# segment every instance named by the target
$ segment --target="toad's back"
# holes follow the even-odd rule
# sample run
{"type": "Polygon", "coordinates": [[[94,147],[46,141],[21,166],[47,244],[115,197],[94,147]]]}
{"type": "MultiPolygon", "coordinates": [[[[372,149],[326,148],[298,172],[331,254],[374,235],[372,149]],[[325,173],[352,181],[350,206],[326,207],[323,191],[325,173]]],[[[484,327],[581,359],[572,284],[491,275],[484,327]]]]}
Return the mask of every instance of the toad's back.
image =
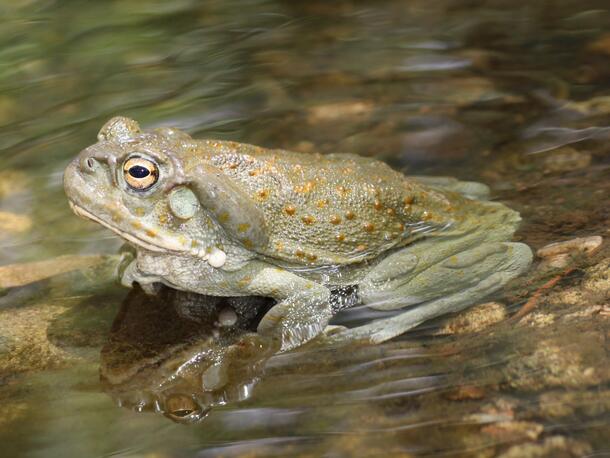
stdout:
{"type": "Polygon", "coordinates": [[[246,144],[208,140],[198,142],[198,147],[185,162],[193,168],[203,160],[216,167],[253,200],[263,213],[270,241],[265,247],[252,247],[261,254],[285,261],[314,266],[351,263],[373,258],[391,248],[404,245],[420,235],[444,228],[455,220],[470,201],[455,193],[446,193],[424,187],[376,160],[349,154],[306,154],[280,150],[270,150],[246,144]]]}

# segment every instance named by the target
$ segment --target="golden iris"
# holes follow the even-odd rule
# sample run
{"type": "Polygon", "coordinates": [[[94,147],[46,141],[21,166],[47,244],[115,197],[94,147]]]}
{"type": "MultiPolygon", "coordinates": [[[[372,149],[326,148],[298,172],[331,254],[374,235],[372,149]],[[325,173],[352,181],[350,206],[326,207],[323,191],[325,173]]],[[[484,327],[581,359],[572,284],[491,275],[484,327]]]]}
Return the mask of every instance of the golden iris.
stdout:
{"type": "Polygon", "coordinates": [[[138,191],[143,191],[149,189],[157,182],[159,175],[158,166],[150,160],[140,157],[133,157],[124,162],[123,168],[124,179],[131,188],[138,191]]]}

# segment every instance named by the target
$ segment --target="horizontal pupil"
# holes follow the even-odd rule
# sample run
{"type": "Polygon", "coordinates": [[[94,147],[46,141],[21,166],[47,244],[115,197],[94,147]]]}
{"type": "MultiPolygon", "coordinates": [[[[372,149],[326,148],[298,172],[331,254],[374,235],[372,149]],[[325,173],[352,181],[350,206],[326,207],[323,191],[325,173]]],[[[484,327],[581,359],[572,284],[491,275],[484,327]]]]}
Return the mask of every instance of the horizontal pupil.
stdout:
{"type": "Polygon", "coordinates": [[[132,177],[137,178],[139,179],[144,178],[150,175],[150,171],[146,168],[142,166],[136,165],[129,168],[129,173],[132,177]]]}

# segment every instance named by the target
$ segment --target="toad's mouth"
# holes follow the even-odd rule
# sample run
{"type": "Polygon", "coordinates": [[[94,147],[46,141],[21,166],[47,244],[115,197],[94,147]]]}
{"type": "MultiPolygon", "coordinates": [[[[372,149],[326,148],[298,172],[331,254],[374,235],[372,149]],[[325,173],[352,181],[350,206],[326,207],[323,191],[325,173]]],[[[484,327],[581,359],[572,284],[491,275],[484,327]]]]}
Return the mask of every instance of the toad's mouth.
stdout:
{"type": "Polygon", "coordinates": [[[186,251],[185,248],[168,240],[164,240],[164,244],[155,244],[129,233],[125,232],[113,225],[107,222],[81,207],[70,200],[69,204],[71,208],[76,215],[93,221],[112,231],[129,242],[137,245],[147,250],[155,252],[165,252],[169,251],[176,252],[182,252],[186,251]]]}
{"type": "Polygon", "coordinates": [[[152,252],[163,253],[171,252],[177,254],[189,254],[208,262],[213,268],[220,268],[225,264],[227,256],[225,252],[216,247],[207,248],[202,246],[185,237],[182,241],[170,236],[158,234],[155,242],[145,239],[124,231],[98,217],[69,199],[69,205],[75,214],[95,222],[109,229],[129,242],[152,252]]]}

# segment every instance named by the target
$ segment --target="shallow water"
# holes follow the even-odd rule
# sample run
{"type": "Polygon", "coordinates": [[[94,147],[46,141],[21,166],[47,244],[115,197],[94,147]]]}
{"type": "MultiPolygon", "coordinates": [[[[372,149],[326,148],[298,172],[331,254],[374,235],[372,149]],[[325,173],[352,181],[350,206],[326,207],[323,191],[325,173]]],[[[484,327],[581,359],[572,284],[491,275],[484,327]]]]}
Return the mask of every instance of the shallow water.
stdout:
{"type": "MultiPolygon", "coordinates": [[[[538,259],[530,273],[491,298],[503,305],[480,309],[469,324],[452,319],[425,324],[402,338],[379,346],[308,347],[272,358],[257,383],[248,383],[225,405],[214,409],[203,421],[187,426],[174,423],[162,415],[117,405],[117,396],[99,380],[108,344],[124,325],[115,315],[131,306],[127,291],[113,281],[113,259],[95,255],[116,253],[121,242],[105,230],[72,215],[60,185],[64,166],[79,150],[93,142],[100,126],[112,115],[129,115],[145,126],[177,126],[199,137],[222,138],[307,152],[349,152],[378,157],[411,174],[447,175],[489,183],[495,198],[520,211],[525,221],[516,237],[536,249],[552,242],[593,235],[609,237],[610,11],[605,1],[502,2],[405,1],[133,1],[113,2],[0,1],[0,267],[0,298],[0,443],[2,456],[483,456],[610,456],[608,335],[608,242],[595,253],[570,260],[570,269],[543,269],[538,259]],[[519,322],[507,320],[542,284],[562,273],[561,281],[542,293],[537,309],[519,322]],[[19,265],[66,256],[45,264],[19,265]]],[[[153,323],[134,347],[179,345],[185,334],[169,335],[153,323]]],[[[339,315],[337,322],[349,325],[372,317],[367,311],[339,315]]]]}

